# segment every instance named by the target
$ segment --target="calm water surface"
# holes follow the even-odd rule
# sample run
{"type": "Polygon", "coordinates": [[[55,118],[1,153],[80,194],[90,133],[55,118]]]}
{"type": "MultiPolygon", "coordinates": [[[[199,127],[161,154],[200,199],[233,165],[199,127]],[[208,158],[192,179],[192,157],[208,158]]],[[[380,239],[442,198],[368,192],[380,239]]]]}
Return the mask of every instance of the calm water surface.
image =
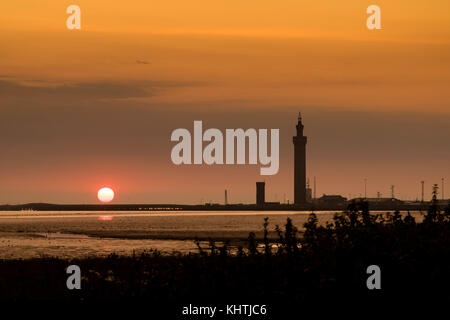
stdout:
{"type": "MultiPolygon", "coordinates": [[[[198,251],[197,246],[193,240],[198,237],[202,246],[207,246],[209,238],[221,240],[245,240],[250,232],[255,232],[258,236],[262,236],[262,225],[265,217],[269,217],[270,224],[269,229],[273,230],[277,224],[281,226],[285,224],[287,216],[291,218],[294,224],[301,230],[311,212],[259,211],[229,211],[144,212],[140,211],[134,212],[104,212],[98,211],[94,212],[22,211],[5,211],[0,213],[0,259],[10,259],[49,256],[68,258],[91,256],[104,256],[113,253],[125,255],[156,249],[166,253],[178,252],[185,253],[198,251]]],[[[323,224],[331,220],[335,212],[316,212],[319,222],[323,224]]],[[[421,212],[411,212],[417,220],[421,219],[421,212]]]]}

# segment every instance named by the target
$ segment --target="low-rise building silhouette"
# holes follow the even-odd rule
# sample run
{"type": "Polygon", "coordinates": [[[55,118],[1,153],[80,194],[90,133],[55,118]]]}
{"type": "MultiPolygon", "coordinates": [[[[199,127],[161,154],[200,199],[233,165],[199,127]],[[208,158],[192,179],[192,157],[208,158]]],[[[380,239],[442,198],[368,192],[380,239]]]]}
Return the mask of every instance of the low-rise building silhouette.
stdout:
{"type": "Polygon", "coordinates": [[[317,203],[321,205],[328,206],[341,206],[346,204],[348,199],[340,195],[329,195],[323,194],[323,196],[317,199],[317,203]]]}

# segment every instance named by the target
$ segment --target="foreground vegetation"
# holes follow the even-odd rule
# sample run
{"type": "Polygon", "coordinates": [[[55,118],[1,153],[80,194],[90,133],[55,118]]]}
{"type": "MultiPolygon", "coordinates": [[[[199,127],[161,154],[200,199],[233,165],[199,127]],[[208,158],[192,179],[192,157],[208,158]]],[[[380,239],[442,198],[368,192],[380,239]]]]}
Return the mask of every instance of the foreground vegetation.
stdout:
{"type": "Polygon", "coordinates": [[[450,207],[441,211],[434,202],[420,223],[408,214],[403,216],[398,212],[387,214],[370,214],[367,202],[352,203],[346,211],[335,215],[333,221],[324,226],[320,226],[315,215],[311,214],[301,235],[288,219],[283,229],[277,226],[278,242],[276,246],[267,238],[269,222],[266,217],[264,224],[265,236],[263,241],[259,242],[250,233],[247,248],[230,249],[225,245],[217,247],[212,241],[208,250],[199,249],[198,254],[163,256],[155,251],[129,257],[110,256],[106,258],[92,258],[68,261],[57,259],[5,260],[0,262],[0,299],[18,301],[52,300],[77,301],[110,300],[157,301],[229,303],[267,303],[271,301],[300,303],[339,301],[365,301],[385,303],[402,300],[433,301],[450,302],[450,207]],[[82,290],[68,290],[66,286],[67,275],[65,271],[69,264],[79,265],[82,271],[82,290]],[[370,265],[378,265],[381,269],[381,290],[368,290],[366,284],[368,276],[365,269],[370,265]]]}

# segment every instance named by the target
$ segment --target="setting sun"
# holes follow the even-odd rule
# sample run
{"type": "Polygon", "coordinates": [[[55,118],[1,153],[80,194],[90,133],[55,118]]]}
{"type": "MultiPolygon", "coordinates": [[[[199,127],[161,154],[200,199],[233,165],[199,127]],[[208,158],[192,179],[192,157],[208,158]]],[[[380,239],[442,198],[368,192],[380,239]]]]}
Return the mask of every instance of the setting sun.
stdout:
{"type": "Polygon", "coordinates": [[[109,202],[113,200],[114,196],[115,195],[113,190],[110,188],[106,187],[99,189],[97,196],[98,194],[98,199],[102,202],[109,202]]]}

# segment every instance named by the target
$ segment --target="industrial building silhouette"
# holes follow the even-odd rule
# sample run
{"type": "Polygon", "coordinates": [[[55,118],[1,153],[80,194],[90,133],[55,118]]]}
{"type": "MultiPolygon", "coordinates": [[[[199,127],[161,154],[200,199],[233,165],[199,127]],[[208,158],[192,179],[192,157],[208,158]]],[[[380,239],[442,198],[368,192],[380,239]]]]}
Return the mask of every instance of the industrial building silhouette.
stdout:
{"type": "Polygon", "coordinates": [[[258,207],[260,207],[264,206],[265,202],[265,182],[256,182],[256,192],[257,190],[256,197],[256,203],[258,207]]]}

